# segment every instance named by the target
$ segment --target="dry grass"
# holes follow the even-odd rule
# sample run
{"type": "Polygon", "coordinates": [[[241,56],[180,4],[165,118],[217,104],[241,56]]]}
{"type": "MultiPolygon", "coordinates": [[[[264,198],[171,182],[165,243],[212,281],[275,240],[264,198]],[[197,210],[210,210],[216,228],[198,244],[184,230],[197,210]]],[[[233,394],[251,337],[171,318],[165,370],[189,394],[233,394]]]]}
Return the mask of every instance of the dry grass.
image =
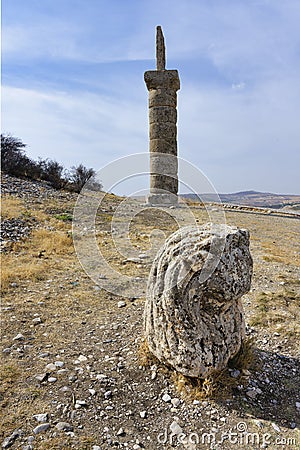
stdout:
{"type": "MultiPolygon", "coordinates": [[[[198,400],[224,398],[230,394],[232,390],[240,383],[240,379],[231,377],[227,367],[224,370],[216,372],[205,378],[197,378],[187,377],[177,372],[173,372],[172,377],[174,384],[178,391],[185,399],[192,400],[198,400]]],[[[228,363],[228,367],[240,370],[241,372],[257,365],[254,355],[254,344],[253,339],[248,338],[243,341],[239,352],[228,363]]]]}
{"type": "MultiPolygon", "coordinates": [[[[296,251],[296,249],[287,244],[288,245],[283,245],[282,239],[277,241],[266,241],[262,242],[262,247],[263,251],[267,253],[262,256],[263,260],[267,262],[275,262],[282,263],[288,265],[292,264],[295,265],[300,265],[300,256],[299,251],[296,251]]],[[[291,242],[295,242],[295,237],[292,232],[289,232],[285,239],[288,238],[291,242]]]]}
{"type": "Polygon", "coordinates": [[[53,230],[53,231],[41,228],[33,231],[32,235],[24,242],[14,244],[14,252],[2,255],[1,260],[1,287],[3,292],[6,292],[11,282],[19,282],[23,280],[30,280],[34,281],[41,280],[48,276],[49,268],[52,263],[51,259],[57,255],[67,256],[73,254],[74,249],[71,235],[66,232],[53,230]]]}
{"type": "Polygon", "coordinates": [[[18,366],[15,362],[9,362],[11,363],[7,363],[1,364],[0,369],[0,385],[1,387],[0,394],[2,394],[7,391],[6,390],[10,389],[11,385],[15,383],[19,378],[21,375],[21,371],[18,366]]]}
{"type": "Polygon", "coordinates": [[[2,219],[7,219],[16,218],[22,215],[22,214],[25,210],[25,206],[23,202],[21,200],[10,195],[3,195],[1,199],[1,215],[2,219]]]}
{"type": "Polygon", "coordinates": [[[293,340],[297,340],[300,335],[300,319],[299,315],[300,299],[300,295],[294,287],[277,292],[261,292],[256,296],[254,306],[254,312],[250,320],[250,325],[267,328],[271,332],[279,332],[283,335],[288,336],[293,340]]]}
{"type": "Polygon", "coordinates": [[[254,338],[248,338],[243,341],[239,351],[228,363],[228,367],[221,371],[216,372],[205,378],[188,377],[174,370],[170,367],[161,363],[150,351],[146,339],[143,339],[138,349],[139,363],[145,367],[157,366],[159,371],[163,371],[172,381],[176,389],[184,399],[192,401],[198,400],[224,398],[240,383],[240,379],[232,378],[227,368],[233,368],[242,371],[251,368],[258,368],[258,363],[255,358],[254,351],[254,338]]]}
{"type": "MultiPolygon", "coordinates": [[[[111,324],[116,322],[123,339],[122,345],[129,345],[134,355],[136,349],[133,337],[140,337],[139,325],[134,327],[137,334],[132,336],[123,330],[134,322],[140,324],[140,317],[134,309],[137,301],[123,309],[118,309],[116,299],[104,290],[96,290],[93,282],[84,273],[74,253],[71,235],[71,221],[67,219],[72,212],[71,202],[65,199],[37,200],[25,204],[22,200],[13,202],[15,209],[11,208],[8,199],[7,208],[11,215],[19,217],[25,212],[26,217],[37,219],[38,227],[26,241],[15,245],[10,253],[3,256],[3,285],[5,293],[3,316],[3,347],[10,347],[17,332],[23,333],[29,346],[21,359],[16,349],[3,357],[4,361],[2,369],[2,394],[6,395],[1,405],[6,412],[0,425],[3,438],[20,426],[30,434],[37,424],[31,415],[40,412],[55,413],[51,431],[57,434],[50,437],[47,433],[36,436],[35,447],[41,449],[90,449],[97,440],[102,419],[96,425],[87,419],[92,417],[88,409],[82,421],[85,427],[81,431],[76,429],[76,440],[55,430],[54,426],[59,416],[52,401],[65,402],[58,388],[66,382],[62,376],[50,389],[48,384],[37,385],[35,374],[44,372],[46,360],[37,356],[42,352],[50,351],[47,363],[62,352],[67,368],[73,370],[73,361],[78,354],[87,354],[90,345],[108,338],[115,338],[111,324]],[[31,322],[38,313],[43,322],[36,326],[31,322]],[[9,287],[16,280],[17,287],[9,287]],[[122,324],[123,313],[125,320],[122,324]]],[[[267,275],[266,269],[276,269],[276,275],[270,272],[274,280],[278,278],[278,270],[272,263],[262,262],[261,254],[285,256],[293,264],[295,245],[296,220],[287,224],[286,220],[250,215],[229,213],[236,225],[250,229],[254,242],[253,251],[258,263],[256,270],[257,278],[267,275]],[[276,253],[272,246],[278,235],[281,239],[282,253],[276,253]],[[262,242],[271,242],[268,250],[262,246],[262,242]]],[[[139,361],[127,363],[133,378],[141,375],[137,369],[139,364],[147,366],[156,365],[159,376],[153,382],[159,393],[161,380],[172,380],[182,396],[189,400],[222,397],[230,398],[237,382],[245,383],[243,374],[237,379],[231,377],[228,369],[203,380],[184,377],[163,365],[149,352],[147,344],[144,340],[139,348],[139,361]]],[[[103,206],[108,212],[99,212],[97,237],[107,259],[111,258],[117,269],[129,275],[146,276],[149,267],[146,263],[122,262],[125,257],[116,252],[109,234],[112,210],[121,200],[110,194],[103,206]]],[[[163,212],[156,218],[150,209],[150,217],[146,213],[137,215],[130,228],[132,243],[140,253],[147,251],[150,244],[148,236],[152,229],[159,228],[167,234],[177,228],[176,223],[163,212]]],[[[246,342],[239,353],[228,365],[240,369],[255,367],[256,361],[252,354],[253,345],[246,342]]],[[[277,326],[291,327],[287,319],[285,322],[268,322],[257,325],[258,332],[265,330],[270,333],[277,326]]],[[[296,289],[297,284],[289,270],[294,268],[289,264],[284,281],[289,287],[284,292],[296,289]]],[[[266,300],[261,305],[266,311],[255,308],[255,314],[268,315],[274,311],[266,300]]],[[[84,381],[75,388],[78,398],[84,398],[84,381]]],[[[198,222],[207,222],[207,216],[204,211],[196,210],[198,222]]],[[[107,351],[110,355],[120,350],[118,343],[111,343],[112,347],[107,351]]],[[[255,292],[264,289],[263,280],[255,292]]],[[[94,352],[99,356],[102,343],[94,352]]],[[[295,338],[288,335],[288,344],[295,338]]],[[[112,415],[111,421],[118,429],[112,415]]],[[[283,265],[279,272],[286,272],[283,265]]],[[[99,396],[99,406],[103,404],[99,396]]],[[[119,401],[116,396],[116,407],[119,401]]],[[[276,294],[276,286],[272,295],[276,294]]],[[[270,295],[270,303],[274,300],[270,295]]]]}

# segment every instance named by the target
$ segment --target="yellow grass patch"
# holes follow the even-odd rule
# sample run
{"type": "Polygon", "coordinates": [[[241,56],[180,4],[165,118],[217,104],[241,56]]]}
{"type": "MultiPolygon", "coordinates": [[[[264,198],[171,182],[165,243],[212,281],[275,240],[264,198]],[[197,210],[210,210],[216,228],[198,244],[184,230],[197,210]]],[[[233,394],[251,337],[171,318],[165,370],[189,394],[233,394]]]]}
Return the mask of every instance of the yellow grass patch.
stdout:
{"type": "Polygon", "coordinates": [[[1,198],[1,215],[2,219],[6,219],[17,218],[22,215],[22,214],[25,210],[25,208],[24,204],[21,200],[10,195],[3,195],[1,198]]]}
{"type": "Polygon", "coordinates": [[[48,272],[51,265],[49,258],[56,255],[71,255],[74,251],[72,238],[70,234],[60,231],[53,231],[41,228],[33,231],[32,235],[24,243],[17,243],[13,246],[15,251],[2,255],[1,273],[2,289],[5,293],[10,283],[25,280],[32,280],[34,281],[43,279],[48,276],[48,272]]]}
{"type": "Polygon", "coordinates": [[[300,295],[295,288],[287,290],[287,288],[275,293],[271,292],[266,293],[262,292],[256,296],[254,307],[254,313],[251,317],[250,321],[250,325],[255,326],[260,326],[268,329],[272,332],[279,332],[283,335],[289,336],[290,338],[295,339],[299,338],[300,334],[300,308],[300,295]]]}

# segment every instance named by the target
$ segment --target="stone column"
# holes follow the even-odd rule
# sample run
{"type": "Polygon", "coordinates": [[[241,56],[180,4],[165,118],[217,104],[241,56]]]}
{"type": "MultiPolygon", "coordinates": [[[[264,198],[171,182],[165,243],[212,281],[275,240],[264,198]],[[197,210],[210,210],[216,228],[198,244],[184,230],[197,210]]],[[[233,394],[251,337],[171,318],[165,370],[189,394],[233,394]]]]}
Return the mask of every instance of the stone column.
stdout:
{"type": "Polygon", "coordinates": [[[176,109],[177,103],[177,92],[180,88],[180,82],[177,70],[165,70],[165,47],[163,34],[160,26],[158,26],[156,40],[156,70],[145,72],[144,77],[147,88],[149,92],[149,127],[150,149],[150,194],[147,201],[151,204],[172,204],[177,203],[178,183],[177,137],[177,113],[176,109]]]}

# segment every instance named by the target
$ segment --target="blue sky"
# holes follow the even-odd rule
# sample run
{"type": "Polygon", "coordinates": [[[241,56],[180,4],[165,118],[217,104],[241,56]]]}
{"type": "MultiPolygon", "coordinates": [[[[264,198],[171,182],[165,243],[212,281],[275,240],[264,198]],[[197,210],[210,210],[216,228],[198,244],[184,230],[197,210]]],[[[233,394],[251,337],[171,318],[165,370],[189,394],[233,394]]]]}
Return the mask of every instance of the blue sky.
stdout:
{"type": "Polygon", "coordinates": [[[135,153],[148,151],[148,94],[143,78],[144,71],[155,68],[155,27],[162,24],[167,48],[167,69],[178,69],[181,81],[181,89],[178,93],[178,155],[200,168],[219,192],[231,192],[250,189],[282,193],[299,193],[300,115],[300,0],[126,0],[2,0],[2,131],[20,137],[28,146],[28,155],[54,158],[68,167],[79,163],[99,169],[114,159],[135,153]]]}

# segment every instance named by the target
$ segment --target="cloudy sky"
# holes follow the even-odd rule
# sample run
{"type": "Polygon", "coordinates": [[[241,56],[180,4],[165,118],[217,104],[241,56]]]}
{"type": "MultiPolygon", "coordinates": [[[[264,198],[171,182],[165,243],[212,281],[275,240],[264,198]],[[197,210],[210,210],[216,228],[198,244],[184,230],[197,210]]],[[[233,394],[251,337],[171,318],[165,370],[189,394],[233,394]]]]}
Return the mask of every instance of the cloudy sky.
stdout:
{"type": "Polygon", "coordinates": [[[80,163],[98,169],[118,158],[135,153],[148,152],[148,130],[147,91],[143,78],[144,71],[155,69],[155,26],[162,25],[167,45],[167,69],[178,69],[181,81],[181,89],[178,93],[178,154],[195,165],[204,173],[219,192],[232,192],[250,189],[282,193],[299,193],[300,115],[300,0],[47,0],[2,0],[2,131],[20,137],[28,146],[27,153],[32,157],[49,157],[60,161],[67,167],[80,163]]]}

